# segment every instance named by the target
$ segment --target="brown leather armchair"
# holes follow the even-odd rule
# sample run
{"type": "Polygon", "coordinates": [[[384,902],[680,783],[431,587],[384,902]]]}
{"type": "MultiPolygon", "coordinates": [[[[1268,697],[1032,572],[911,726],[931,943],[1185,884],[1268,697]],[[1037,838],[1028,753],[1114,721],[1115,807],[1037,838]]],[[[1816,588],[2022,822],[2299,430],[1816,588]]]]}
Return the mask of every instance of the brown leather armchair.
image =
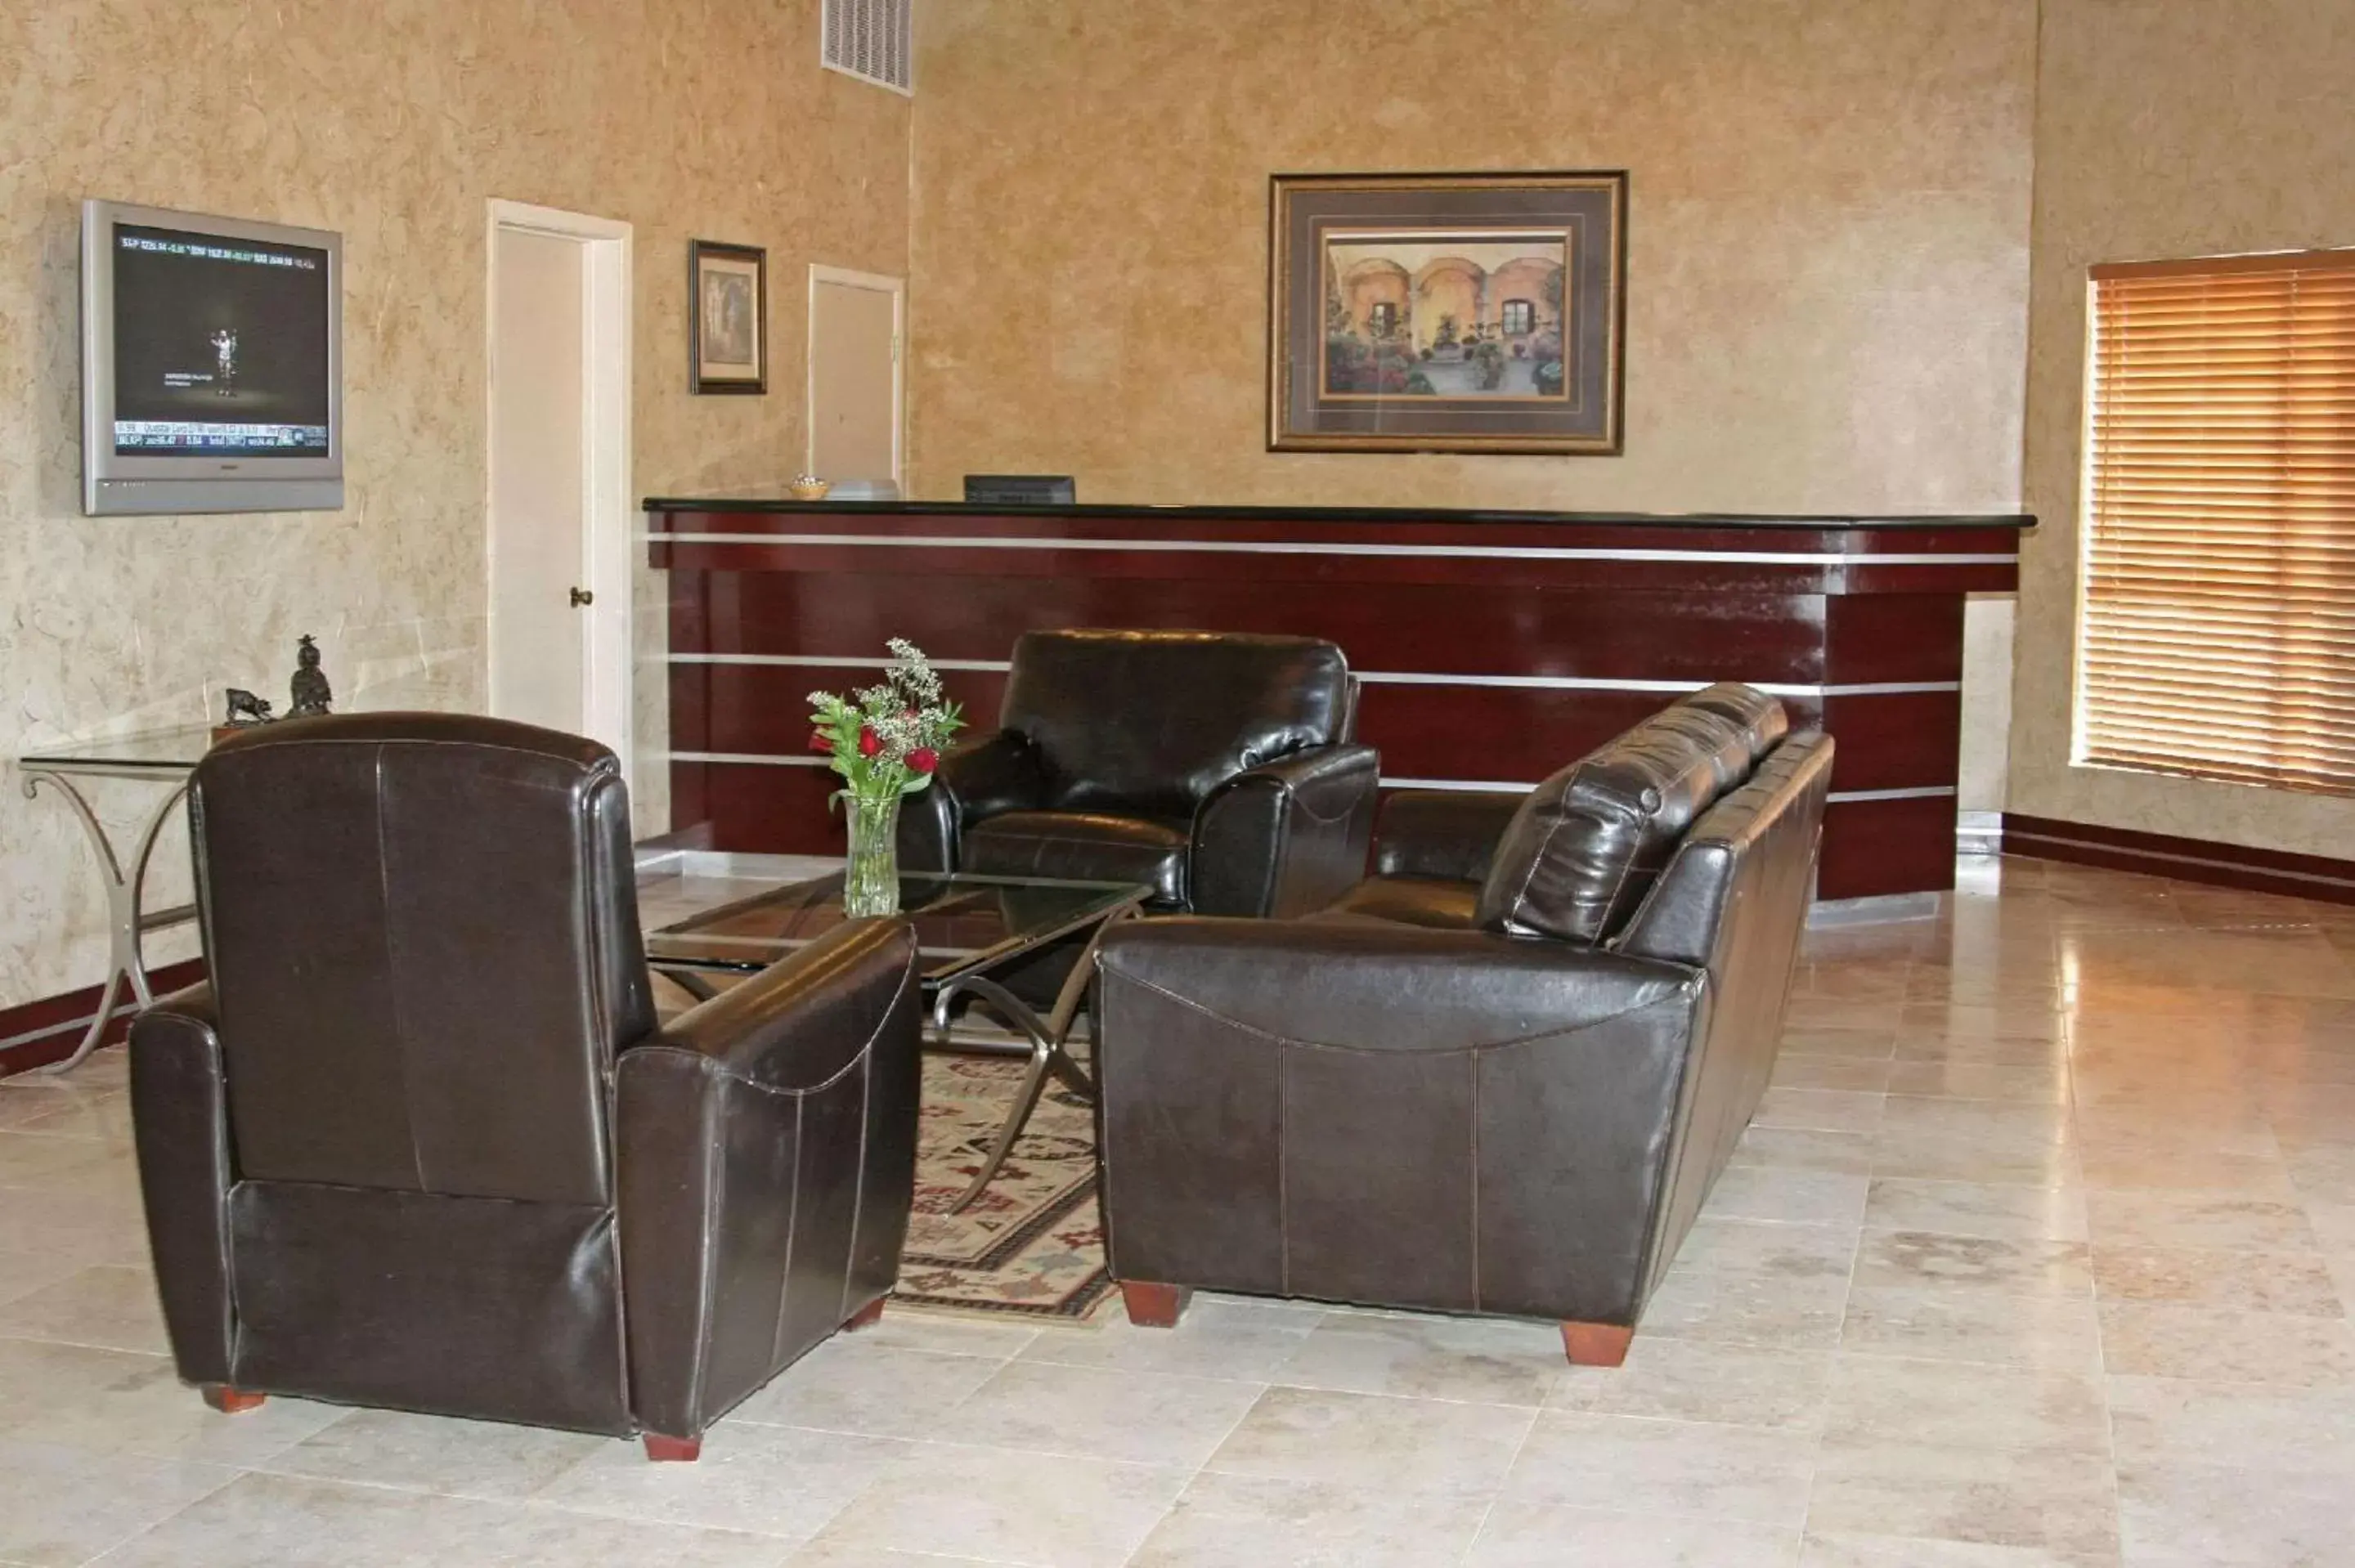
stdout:
{"type": "Polygon", "coordinates": [[[134,1137],[156,1277],[176,1368],[219,1409],[245,1409],[269,1393],[613,1434],[642,1433],[650,1457],[692,1458],[708,1425],[837,1328],[871,1319],[894,1279],[912,1197],[920,1018],[914,933],[903,921],[854,923],[661,1028],[640,943],[625,788],[612,753],[592,742],[500,721],[429,714],[294,720],[224,740],[195,770],[188,804],[208,982],[165,999],[133,1023],[131,1049],[134,1137]]]}
{"type": "Polygon", "coordinates": [[[902,802],[898,849],[903,868],[1150,884],[1156,910],[1257,916],[1299,914],[1323,906],[1361,876],[1376,805],[1379,761],[1373,749],[1350,743],[1354,686],[1338,647],[1311,639],[1223,633],[1079,630],[1025,633],[1016,645],[997,731],[947,755],[932,787],[902,802]]]}
{"type": "Polygon", "coordinates": [[[1560,1320],[1571,1361],[1613,1365],[1764,1090],[1806,913],[1833,752],[1828,736],[1785,736],[1781,706],[1751,688],[1721,685],[1658,715],[1519,798],[1402,793],[1384,811],[1374,875],[1319,916],[1277,924],[1183,918],[1140,923],[1108,934],[1101,949],[1096,1011],[1106,1247],[1135,1322],[1172,1323],[1189,1287],[1560,1320]]]}

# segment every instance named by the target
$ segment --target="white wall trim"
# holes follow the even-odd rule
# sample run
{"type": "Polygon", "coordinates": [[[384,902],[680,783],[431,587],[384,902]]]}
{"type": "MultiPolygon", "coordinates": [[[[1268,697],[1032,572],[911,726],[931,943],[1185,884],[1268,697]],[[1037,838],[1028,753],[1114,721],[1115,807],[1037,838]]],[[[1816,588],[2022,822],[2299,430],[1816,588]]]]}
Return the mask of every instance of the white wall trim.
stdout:
{"type": "Polygon", "coordinates": [[[805,361],[804,472],[814,471],[817,402],[815,338],[818,290],[821,284],[832,284],[890,293],[893,302],[892,352],[892,471],[889,478],[904,491],[906,484],[906,281],[902,278],[812,263],[808,270],[805,349],[805,361]]]}
{"type": "MultiPolygon", "coordinates": [[[[613,748],[634,773],[633,567],[640,516],[633,485],[633,226],[626,222],[492,197],[487,203],[485,268],[486,345],[495,334],[496,234],[503,228],[571,239],[583,246],[584,284],[583,363],[586,394],[583,489],[585,524],[583,575],[595,601],[585,609],[583,715],[588,733],[613,748]]],[[[490,519],[494,490],[489,471],[490,378],[485,376],[485,520],[490,519]]],[[[496,528],[485,526],[485,582],[496,528]]],[[[485,636],[486,662],[496,658],[495,636],[485,636]]]]}

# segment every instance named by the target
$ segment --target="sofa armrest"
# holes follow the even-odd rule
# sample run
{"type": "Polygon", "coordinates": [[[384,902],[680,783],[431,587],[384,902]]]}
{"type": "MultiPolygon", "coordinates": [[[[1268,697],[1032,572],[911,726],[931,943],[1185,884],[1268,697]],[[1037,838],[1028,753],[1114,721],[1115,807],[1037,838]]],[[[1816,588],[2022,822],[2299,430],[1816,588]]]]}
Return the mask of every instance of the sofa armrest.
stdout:
{"type": "Polygon", "coordinates": [[[1034,809],[1044,802],[1045,779],[1039,754],[1027,737],[1015,731],[1004,731],[958,747],[944,755],[930,786],[901,799],[897,842],[900,864],[908,871],[952,873],[957,869],[960,840],[964,830],[975,822],[1007,811],[1034,809]]]}
{"type": "Polygon", "coordinates": [[[1195,814],[1191,856],[1191,906],[1200,915],[1284,917],[1322,908],[1363,876],[1379,786],[1379,755],[1370,747],[1346,743],[1305,748],[1237,775],[1212,790],[1195,814]]]}
{"type": "Polygon", "coordinates": [[[891,1287],[911,1208],[920,1075],[921,992],[913,927],[895,920],[853,922],[687,1014],[654,1038],[622,1053],[615,1070],[616,1181],[633,1414],[648,1432],[689,1438],[891,1287]]]}
{"type": "Polygon", "coordinates": [[[1095,1015],[1104,1219],[1111,1271],[1121,1280],[1623,1326],[1634,1322],[1664,1237],[1659,1217],[1678,1152],[1685,1087],[1705,1051],[1710,994],[1703,971],[1540,940],[1354,921],[1274,923],[1178,918],[1148,922],[1108,934],[1101,951],[1095,1015]]]}
{"type": "Polygon", "coordinates": [[[135,1150],[156,1284],[177,1371],[189,1383],[227,1384],[234,1381],[235,1312],[229,1255],[228,1195],[235,1181],[217,1012],[209,983],[200,983],[158,1001],[133,1022],[130,1033],[131,1097],[135,1150]]]}
{"type": "Polygon", "coordinates": [[[1378,875],[1485,882],[1497,844],[1526,796],[1506,791],[1400,790],[1384,800],[1375,831],[1375,869],[1378,875]]]}

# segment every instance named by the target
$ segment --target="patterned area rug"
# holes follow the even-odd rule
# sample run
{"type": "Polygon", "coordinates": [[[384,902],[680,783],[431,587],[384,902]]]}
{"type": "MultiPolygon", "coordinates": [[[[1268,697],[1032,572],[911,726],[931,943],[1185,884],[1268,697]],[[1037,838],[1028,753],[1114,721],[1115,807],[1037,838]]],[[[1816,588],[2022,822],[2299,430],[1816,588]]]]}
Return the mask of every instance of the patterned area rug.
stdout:
{"type": "Polygon", "coordinates": [[[914,1211],[894,1301],[914,1307],[1083,1320],[1111,1295],[1098,1207],[1092,1109],[1085,1101],[1052,1084],[997,1177],[966,1211],[953,1213],[950,1207],[978,1171],[1021,1081],[1027,1064],[1017,1058],[926,1053],[914,1211]]]}

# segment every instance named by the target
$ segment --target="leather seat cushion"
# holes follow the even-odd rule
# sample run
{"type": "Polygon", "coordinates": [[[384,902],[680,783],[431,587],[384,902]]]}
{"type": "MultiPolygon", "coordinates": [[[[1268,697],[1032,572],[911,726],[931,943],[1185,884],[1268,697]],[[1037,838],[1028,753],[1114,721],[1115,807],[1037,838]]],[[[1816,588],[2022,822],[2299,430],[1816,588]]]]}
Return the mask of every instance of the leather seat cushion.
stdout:
{"type": "Polygon", "coordinates": [[[960,870],[981,874],[1141,883],[1154,887],[1154,904],[1182,908],[1187,904],[1190,824],[1147,818],[1084,811],[1016,811],[989,818],[966,830],[961,841],[960,870]]]}
{"type": "Polygon", "coordinates": [[[1689,705],[1669,708],[1546,779],[1524,800],[1500,841],[1477,903],[1477,922],[1484,929],[1594,945],[1611,934],[1642,901],[1686,829],[1717,798],[1740,782],[1746,743],[1740,725],[1717,714],[1689,705]]]}
{"type": "Polygon", "coordinates": [[[1309,919],[1369,918],[1439,929],[1470,929],[1476,927],[1480,885],[1459,880],[1405,876],[1375,876],[1359,882],[1333,904],[1309,919]]]}

